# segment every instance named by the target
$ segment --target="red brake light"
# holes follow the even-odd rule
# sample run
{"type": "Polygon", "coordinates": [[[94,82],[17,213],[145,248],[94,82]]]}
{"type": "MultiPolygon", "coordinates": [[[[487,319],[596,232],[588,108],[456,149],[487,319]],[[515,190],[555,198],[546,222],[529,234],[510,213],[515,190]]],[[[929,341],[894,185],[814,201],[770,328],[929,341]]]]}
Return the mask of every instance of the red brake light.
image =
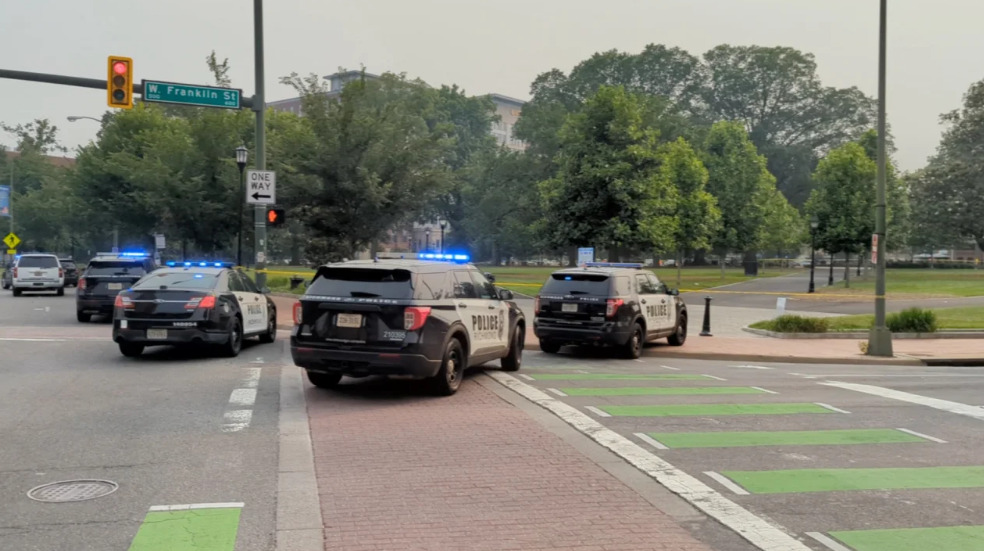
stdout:
{"type": "Polygon", "coordinates": [[[64,276],[64,269],[60,268],[59,269],[59,278],[63,278],[64,276]]]}
{"type": "Polygon", "coordinates": [[[122,294],[117,294],[115,301],[114,306],[118,308],[133,308],[134,305],[130,298],[125,296],[122,294]]]}
{"type": "Polygon", "coordinates": [[[18,268],[14,266],[12,275],[14,278],[18,277],[18,268]]]}
{"type": "Polygon", "coordinates": [[[405,330],[412,331],[420,329],[425,323],[431,311],[431,307],[407,307],[404,311],[404,326],[405,330]]]}
{"type": "Polygon", "coordinates": [[[293,320],[295,325],[300,325],[302,321],[302,305],[300,301],[296,301],[293,306],[293,320]]]}
{"type": "Polygon", "coordinates": [[[80,278],[77,287],[80,290],[85,290],[86,288],[86,282],[85,278],[80,278]]]}
{"type": "Polygon", "coordinates": [[[623,299],[608,299],[606,302],[606,317],[609,318],[613,317],[617,311],[624,303],[623,299]]]}
{"type": "Polygon", "coordinates": [[[211,295],[205,295],[205,296],[193,299],[185,305],[185,309],[194,309],[198,308],[205,309],[209,309],[214,308],[216,303],[215,296],[211,295]]]}

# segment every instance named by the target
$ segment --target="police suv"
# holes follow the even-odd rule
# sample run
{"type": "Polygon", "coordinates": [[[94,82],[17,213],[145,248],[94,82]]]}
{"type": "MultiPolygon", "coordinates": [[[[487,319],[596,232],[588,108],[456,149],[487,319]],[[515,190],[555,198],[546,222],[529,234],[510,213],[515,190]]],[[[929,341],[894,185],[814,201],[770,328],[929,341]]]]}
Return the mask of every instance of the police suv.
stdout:
{"type": "Polygon", "coordinates": [[[143,277],[129,288],[121,291],[115,298],[113,329],[113,340],[118,343],[121,353],[129,357],[140,355],[146,346],[207,344],[217,347],[223,355],[231,357],[239,355],[244,337],[257,336],[262,343],[273,343],[276,336],[276,308],[274,302],[244,274],[232,269],[232,264],[220,262],[167,262],[168,267],[158,269],[143,277]]]}
{"type": "Polygon", "coordinates": [[[77,320],[84,323],[89,321],[93,315],[112,314],[117,294],[128,288],[156,268],[154,261],[147,253],[136,251],[127,251],[118,253],[106,252],[97,253],[90,261],[86,268],[78,279],[76,297],[77,320]]]}
{"type": "Polygon", "coordinates": [[[634,263],[588,263],[583,267],[556,271],[547,279],[535,301],[534,331],[544,352],[556,354],[563,345],[608,345],[620,348],[626,358],[639,358],[645,342],[666,336],[670,345],[683,346],[687,333],[687,309],[677,290],[670,289],[651,272],[634,263]]]}
{"type": "Polygon", "coordinates": [[[512,292],[494,286],[488,277],[468,262],[467,254],[420,254],[414,259],[382,259],[325,264],[319,268],[306,292],[294,306],[294,326],[291,339],[291,351],[295,364],[305,369],[313,385],[325,388],[335,387],[343,376],[397,375],[428,379],[433,390],[446,396],[456,392],[467,368],[498,359],[503,369],[512,371],[520,369],[526,324],[522,311],[512,300],[512,292]]]}

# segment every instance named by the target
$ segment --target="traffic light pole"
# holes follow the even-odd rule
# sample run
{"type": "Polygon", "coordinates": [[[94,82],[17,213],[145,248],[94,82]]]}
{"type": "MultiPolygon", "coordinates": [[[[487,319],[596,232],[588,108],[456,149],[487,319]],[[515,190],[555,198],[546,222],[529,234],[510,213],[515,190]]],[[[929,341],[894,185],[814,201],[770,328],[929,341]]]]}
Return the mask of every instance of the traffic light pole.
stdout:
{"type": "MultiPolygon", "coordinates": [[[[255,140],[256,154],[256,170],[266,170],[265,137],[264,60],[263,31],[263,7],[262,0],[254,0],[254,29],[255,83],[256,89],[252,104],[256,119],[256,136],[255,140]]],[[[266,285],[266,205],[255,205],[254,222],[255,236],[254,240],[256,252],[255,262],[257,286],[263,289],[266,285]]]]}

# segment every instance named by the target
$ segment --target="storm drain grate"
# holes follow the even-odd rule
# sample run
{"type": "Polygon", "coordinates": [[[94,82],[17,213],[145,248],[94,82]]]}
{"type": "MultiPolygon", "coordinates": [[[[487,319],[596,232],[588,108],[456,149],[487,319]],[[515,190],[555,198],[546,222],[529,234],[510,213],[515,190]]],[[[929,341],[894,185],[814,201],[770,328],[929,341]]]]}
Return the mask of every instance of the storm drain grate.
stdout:
{"type": "Polygon", "coordinates": [[[27,493],[28,497],[37,501],[54,503],[84,501],[109,495],[118,489],[118,484],[112,481],[89,479],[54,482],[35,487],[27,493]]]}

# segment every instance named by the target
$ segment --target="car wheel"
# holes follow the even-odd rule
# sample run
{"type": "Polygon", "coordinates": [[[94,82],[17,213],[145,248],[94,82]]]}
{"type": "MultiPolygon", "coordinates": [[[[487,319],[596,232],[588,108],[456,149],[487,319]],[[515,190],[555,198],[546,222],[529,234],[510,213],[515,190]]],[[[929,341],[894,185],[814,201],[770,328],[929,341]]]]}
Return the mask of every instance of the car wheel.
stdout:
{"type": "Polygon", "coordinates": [[[337,374],[319,373],[307,371],[308,380],[317,387],[322,388],[333,388],[337,387],[343,375],[337,374]]]}
{"type": "Polygon", "coordinates": [[[18,297],[21,296],[22,292],[20,289],[18,289],[14,288],[12,292],[14,297],[18,297]]]}
{"type": "Polygon", "coordinates": [[[64,296],[64,287],[59,287],[56,292],[56,296],[64,296]]]}
{"type": "Polygon", "coordinates": [[[258,340],[262,343],[268,344],[275,342],[277,329],[276,324],[276,317],[274,313],[268,320],[267,332],[260,335],[258,340]]]}
{"type": "Polygon", "coordinates": [[[446,347],[441,366],[437,374],[430,380],[433,391],[439,395],[448,396],[454,394],[459,388],[464,374],[466,363],[466,359],[464,351],[460,342],[456,338],[452,338],[448,343],[446,347]]]}
{"type": "Polygon", "coordinates": [[[668,337],[668,343],[673,346],[682,346],[686,340],[687,336],[687,316],[685,313],[681,313],[678,320],[676,328],[674,333],[668,337]]]}
{"type": "Polygon", "coordinates": [[[624,358],[631,359],[637,359],[642,355],[642,351],[645,340],[643,327],[638,323],[636,323],[630,336],[624,345],[622,350],[624,358]]]}
{"type": "Polygon", "coordinates": [[[119,347],[121,354],[126,357],[136,357],[141,355],[145,347],[143,344],[124,342],[120,342],[119,347]]]}
{"type": "Polygon", "coordinates": [[[80,322],[84,323],[89,322],[91,318],[91,314],[80,312],[82,311],[77,311],[77,321],[80,322]]]}
{"type": "Polygon", "coordinates": [[[520,369],[522,361],[522,355],[525,342],[525,327],[518,325],[513,333],[515,333],[507,356],[501,358],[501,366],[504,371],[516,371],[520,369]]]}
{"type": "Polygon", "coordinates": [[[220,347],[221,354],[226,357],[237,357],[242,347],[243,334],[241,320],[237,317],[232,320],[227,342],[220,347]]]}
{"type": "Polygon", "coordinates": [[[539,348],[544,352],[550,354],[555,354],[559,352],[561,345],[555,342],[543,339],[539,339],[539,348]]]}

